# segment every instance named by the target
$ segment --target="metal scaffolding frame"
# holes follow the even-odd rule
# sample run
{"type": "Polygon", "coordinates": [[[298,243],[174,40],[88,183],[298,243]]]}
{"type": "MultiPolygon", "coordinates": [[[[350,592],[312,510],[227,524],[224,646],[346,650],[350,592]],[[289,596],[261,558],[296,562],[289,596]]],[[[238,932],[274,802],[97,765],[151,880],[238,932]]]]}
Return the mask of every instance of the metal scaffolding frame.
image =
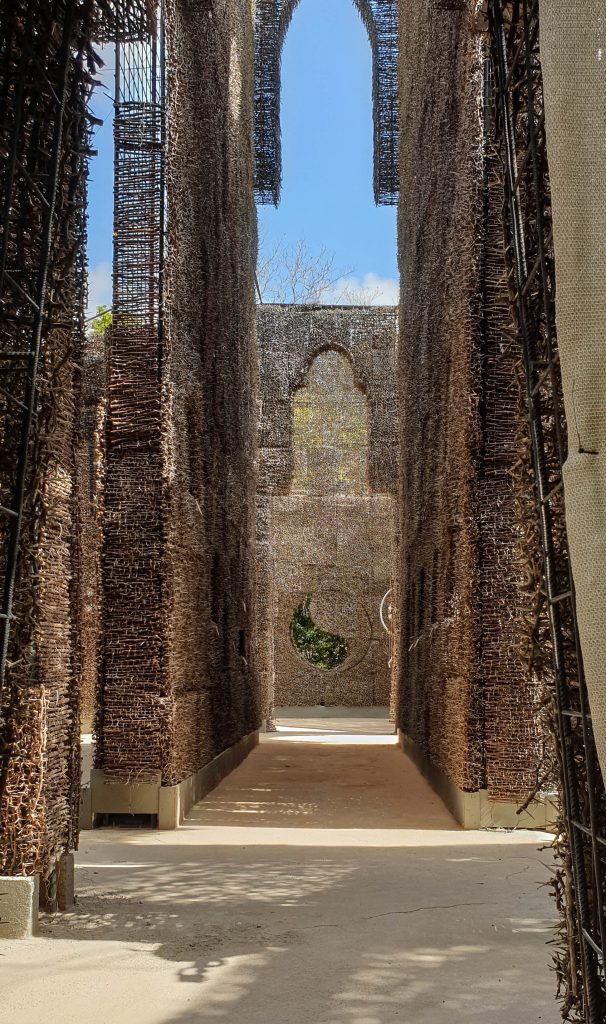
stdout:
{"type": "MultiPolygon", "coordinates": [[[[256,10],[255,69],[255,192],[258,203],[279,205],[282,170],[280,115],[281,58],[284,41],[295,10],[301,0],[258,0],[256,10]]],[[[396,205],[398,200],[399,186],[398,25],[398,6],[396,0],[353,0],[368,32],[372,53],[374,124],[374,194],[377,205],[396,205]]]]}
{"type": "Polygon", "coordinates": [[[134,326],[161,334],[165,191],[165,62],[163,17],[151,26],[150,34],[134,42],[116,42],[114,142],[115,146],[114,185],[113,337],[120,330],[132,335],[134,326]]]}
{"type": "Polygon", "coordinates": [[[562,802],[564,872],[569,874],[571,895],[555,886],[561,911],[567,920],[567,936],[559,955],[559,975],[567,991],[564,1013],[588,1024],[602,1024],[606,1007],[604,952],[606,948],[606,917],[604,907],[604,880],[606,876],[606,797],[596,754],[583,671],[576,616],[574,587],[569,561],[564,512],[562,466],[568,453],[555,322],[555,281],[553,239],[539,45],[539,0],[490,0],[489,13],[495,84],[497,130],[504,164],[505,214],[512,297],[522,349],[534,474],[536,507],[542,553],[542,605],[545,634],[537,633],[537,641],[550,649],[552,665],[551,679],[562,802]]]}
{"type": "Polygon", "coordinates": [[[153,777],[158,761],[163,719],[160,709],[163,686],[163,648],[164,526],[162,518],[161,391],[163,360],[163,282],[164,274],[166,114],[165,105],[165,56],[163,4],[159,4],[145,34],[137,39],[119,39],[116,46],[114,144],[114,233],[112,317],[108,354],[108,414],[105,467],[102,654],[97,707],[97,763],[106,768],[110,762],[117,775],[126,770],[132,738],[130,723],[134,706],[155,736],[154,743],[145,737],[141,742],[141,759],[153,777]]]}
{"type": "MultiPolygon", "coordinates": [[[[79,772],[77,760],[78,698],[72,674],[77,668],[77,653],[64,649],[65,671],[60,679],[46,675],[59,642],[75,627],[66,611],[65,594],[79,561],[69,533],[71,509],[68,492],[53,493],[57,465],[69,473],[75,363],[84,332],[86,206],[86,175],[92,117],[87,107],[99,62],[90,42],[117,40],[132,49],[156,27],[154,0],[0,0],[0,483],[0,794],[2,801],[5,871],[49,870],[58,851],[70,847],[77,827],[79,772]],[[31,757],[31,779],[23,785],[18,766],[31,757]],[[51,712],[44,711],[40,691],[52,691],[51,712]],[[38,772],[43,769],[45,792],[41,805],[38,772]],[[45,829],[40,828],[41,813],[47,815],[45,829]]],[[[157,310],[161,302],[158,270],[147,286],[157,310]]],[[[163,233],[163,207],[157,208],[155,232],[163,233]]],[[[131,120],[133,147],[141,144],[131,120]]]]}
{"type": "MultiPolygon", "coordinates": [[[[2,69],[0,104],[0,154],[2,158],[0,238],[0,319],[2,326],[0,345],[0,426],[3,454],[0,476],[0,576],[2,591],[0,610],[0,699],[5,683],[24,510],[30,479],[31,452],[38,410],[37,376],[43,331],[50,326],[45,319],[47,285],[53,240],[57,227],[55,208],[59,185],[69,74],[78,19],[82,17],[82,5],[75,0],[63,0],[52,13],[42,18],[37,4],[20,0],[0,6],[0,62],[2,69]],[[45,148],[50,126],[50,148],[45,148]]],[[[2,761],[6,759],[9,741],[2,727],[2,761]]]]}

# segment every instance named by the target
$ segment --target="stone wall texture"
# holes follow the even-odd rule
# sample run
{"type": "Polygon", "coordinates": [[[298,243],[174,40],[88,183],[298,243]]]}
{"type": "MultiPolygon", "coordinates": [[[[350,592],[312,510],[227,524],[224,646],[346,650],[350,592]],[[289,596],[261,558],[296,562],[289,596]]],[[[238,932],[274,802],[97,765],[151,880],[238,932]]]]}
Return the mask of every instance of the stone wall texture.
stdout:
{"type": "Polygon", "coordinates": [[[388,705],[390,700],[390,642],[378,616],[382,598],[391,587],[394,558],[394,494],[398,491],[397,412],[395,388],[396,310],[387,308],[260,306],[256,317],[260,374],[260,473],[257,523],[259,556],[258,611],[259,668],[268,705],[388,705]],[[347,641],[347,655],[340,664],[328,670],[318,668],[302,657],[293,646],[291,635],[293,613],[308,597],[314,625],[347,641]]]}

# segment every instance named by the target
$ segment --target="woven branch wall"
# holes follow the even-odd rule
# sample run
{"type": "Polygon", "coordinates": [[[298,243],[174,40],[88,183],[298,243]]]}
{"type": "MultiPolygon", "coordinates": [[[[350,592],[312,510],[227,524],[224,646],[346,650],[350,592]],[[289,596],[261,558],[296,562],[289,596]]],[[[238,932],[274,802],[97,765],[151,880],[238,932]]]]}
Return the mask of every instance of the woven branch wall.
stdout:
{"type": "Polygon", "coordinates": [[[89,732],[95,720],[97,694],[99,687],[99,664],[102,626],[101,611],[102,596],[101,571],[103,525],[103,498],[107,393],[106,336],[91,333],[84,343],[81,360],[82,369],[79,396],[75,459],[76,479],[78,574],[77,578],[76,611],[78,619],[79,653],[79,672],[82,728],[89,732]]]}
{"type": "Polygon", "coordinates": [[[130,778],[134,773],[141,782],[158,780],[169,724],[168,685],[166,679],[166,615],[161,428],[161,310],[160,277],[163,241],[162,229],[164,152],[162,142],[164,109],[159,64],[160,36],[155,33],[138,43],[121,43],[115,58],[119,69],[115,114],[113,312],[108,354],[108,388],[103,523],[103,599],[102,650],[96,736],[96,764],[112,778],[130,778]]]}
{"type": "MultiPolygon", "coordinates": [[[[29,455],[24,524],[21,532],[3,716],[3,741],[7,744],[0,813],[0,872],[47,875],[62,852],[76,845],[79,795],[78,635],[73,603],[78,554],[75,547],[74,440],[76,417],[76,367],[83,330],[86,159],[88,136],[86,105],[94,64],[88,45],[89,24],[78,16],[66,36],[70,40],[65,110],[62,123],[58,186],[52,230],[37,386],[36,418],[29,455]]],[[[19,446],[19,431],[12,418],[25,394],[15,354],[30,349],[32,305],[24,296],[32,293],[44,262],[45,189],[50,187],[54,132],[59,121],[62,86],[58,53],[67,23],[66,4],[12,2],[0,5],[1,149],[7,155],[18,115],[15,82],[23,74],[24,102],[17,140],[19,167],[14,179],[8,215],[1,225],[1,242],[6,245],[7,267],[20,286],[3,293],[1,343],[3,396],[0,406],[0,433],[2,438],[1,503],[8,506],[19,446]]],[[[6,536],[0,538],[3,573],[5,569],[6,536]]],[[[3,197],[12,184],[2,177],[3,197]]]]}
{"type": "Polygon", "coordinates": [[[257,632],[259,671],[267,705],[388,705],[390,696],[389,640],[379,621],[380,599],[391,586],[394,536],[393,506],[398,474],[398,423],[395,387],[396,310],[387,308],[260,306],[257,312],[257,343],[260,372],[260,473],[257,521],[259,564],[257,632]],[[302,659],[291,642],[293,612],[309,596],[315,626],[345,639],[348,656],[328,672],[302,659]]]}
{"type": "Polygon", "coordinates": [[[400,364],[402,423],[402,509],[399,595],[401,624],[399,726],[431,763],[464,791],[487,787],[491,798],[523,801],[535,787],[540,742],[535,710],[536,684],[528,667],[530,599],[526,593],[517,499],[512,479],[520,456],[519,359],[509,318],[502,240],[502,185],[483,130],[484,43],[475,30],[475,2],[445,10],[443,3],[407,11],[401,22],[401,102],[403,114],[399,227],[402,290],[400,364]]]}
{"type": "MultiPolygon", "coordinates": [[[[256,432],[254,322],[254,273],[256,217],[252,195],[253,18],[251,4],[240,0],[215,4],[212,10],[186,0],[174,0],[166,5],[168,55],[167,167],[168,229],[165,264],[165,317],[160,317],[158,265],[148,254],[159,251],[162,165],[154,162],[162,132],[149,109],[152,145],[143,148],[139,162],[127,146],[122,177],[117,180],[117,284],[126,303],[142,301],[139,309],[119,304],[111,331],[104,532],[105,655],[96,761],[110,779],[158,779],[168,785],[180,782],[260,724],[250,647],[253,630],[255,530],[254,516],[256,432]],[[139,164],[144,179],[145,192],[133,193],[139,164]],[[149,240],[146,259],[136,259],[142,235],[149,240]],[[145,273],[153,304],[145,306],[145,273]],[[141,219],[142,232],[133,232],[133,217],[141,219]]],[[[124,117],[141,119],[141,107],[125,104],[124,117]]]]}
{"type": "MultiPolygon", "coordinates": [[[[586,132],[588,118],[570,114],[571,87],[578,73],[579,95],[593,103],[600,90],[590,88],[586,67],[604,75],[595,59],[595,41],[600,12],[596,3],[590,15],[582,18],[562,7],[554,15],[554,6],[535,0],[494,1],[489,7],[496,84],[495,107],[508,189],[515,179],[515,203],[508,194],[506,220],[511,293],[514,297],[520,349],[524,351],[527,371],[525,400],[533,423],[532,438],[527,428],[518,469],[525,482],[521,497],[526,507],[527,588],[534,598],[531,625],[533,663],[544,684],[545,778],[560,794],[560,820],[555,826],[554,845],[556,864],[552,884],[560,920],[553,958],[564,1019],[603,1018],[604,976],[596,945],[604,949],[602,892],[606,853],[602,840],[606,818],[606,795],[601,782],[586,689],[579,657],[575,594],[572,590],[567,527],[570,494],[564,483],[568,441],[561,368],[561,314],[566,306],[556,239],[554,243],[552,188],[555,168],[549,148],[558,132],[581,131],[567,152],[591,173],[591,186],[584,194],[574,173],[560,177],[560,186],[570,190],[570,202],[561,207],[573,225],[590,225],[601,239],[598,219],[570,215],[571,206],[584,195],[594,202],[595,164],[583,150],[601,138],[600,132],[586,132]],[[550,121],[546,107],[555,101],[558,91],[567,116],[550,121]],[[540,520],[536,513],[538,499],[545,511],[540,520]],[[550,60],[554,80],[544,73],[550,60]],[[583,64],[583,50],[591,56],[583,64]]],[[[574,348],[586,355],[592,347],[574,319],[574,348]]],[[[592,245],[577,245],[575,252],[588,253],[592,245]]],[[[585,279],[575,269],[574,282],[585,279]]]]}
{"type": "Polygon", "coordinates": [[[170,70],[169,159],[168,173],[169,225],[167,264],[167,323],[162,404],[162,438],[167,569],[166,670],[172,697],[169,739],[163,769],[166,781],[177,781],[258,726],[260,715],[251,651],[254,628],[256,443],[256,368],[254,302],[254,268],[256,256],[256,217],[252,186],[253,52],[253,6],[250,0],[225,0],[212,4],[173,0],[168,6],[170,70]]]}
{"type": "Polygon", "coordinates": [[[93,33],[96,40],[103,43],[112,42],[135,42],[145,39],[154,29],[156,23],[158,0],[96,0],[96,14],[93,24],[93,33]]]}
{"type": "Polygon", "coordinates": [[[490,117],[485,130],[482,230],[480,236],[480,344],[481,356],[480,401],[481,441],[478,463],[477,502],[480,546],[481,672],[484,706],[484,740],[487,789],[492,799],[524,801],[538,787],[543,743],[539,715],[542,693],[533,659],[536,619],[536,597],[533,585],[534,558],[537,545],[534,508],[528,508],[526,463],[529,431],[523,396],[523,367],[518,335],[512,320],[504,242],[502,165],[496,151],[490,117]]]}
{"type": "MultiPolygon", "coordinates": [[[[281,185],[280,68],[283,45],[294,12],[300,0],[258,0],[256,7],[255,80],[255,190],[258,202],[278,205],[281,185]]],[[[397,69],[398,62],[397,0],[353,0],[368,31],[373,61],[374,143],[374,199],[380,205],[394,205],[397,201],[399,183],[398,168],[399,126],[397,69]]]]}

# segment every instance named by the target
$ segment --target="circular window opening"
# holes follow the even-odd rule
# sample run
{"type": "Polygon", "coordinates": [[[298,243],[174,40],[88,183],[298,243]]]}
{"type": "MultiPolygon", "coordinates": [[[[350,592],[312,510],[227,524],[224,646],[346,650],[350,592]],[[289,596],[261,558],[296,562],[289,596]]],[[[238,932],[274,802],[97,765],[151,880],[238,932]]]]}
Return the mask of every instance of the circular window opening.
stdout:
{"type": "Polygon", "coordinates": [[[310,593],[294,611],[291,627],[291,641],[298,654],[316,668],[322,670],[330,670],[342,664],[346,659],[348,652],[348,646],[346,640],[341,636],[319,629],[313,622],[310,610],[312,597],[310,593]]]}

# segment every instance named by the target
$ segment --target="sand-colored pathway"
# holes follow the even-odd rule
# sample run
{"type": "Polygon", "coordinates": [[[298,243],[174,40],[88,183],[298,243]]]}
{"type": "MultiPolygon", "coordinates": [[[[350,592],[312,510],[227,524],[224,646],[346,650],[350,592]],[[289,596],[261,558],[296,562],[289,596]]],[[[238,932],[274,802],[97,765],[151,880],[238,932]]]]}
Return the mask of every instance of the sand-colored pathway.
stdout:
{"type": "Polygon", "coordinates": [[[244,764],[196,809],[179,833],[107,830],[83,833],[77,861],[78,903],[74,911],[44,922],[40,938],[0,945],[3,1019],[14,1024],[255,1024],[422,1024],[555,1024],[559,1020],[547,945],[554,912],[544,883],[550,854],[537,852],[541,834],[461,832],[396,745],[384,721],[284,720],[278,736],[267,736],[244,764]]]}

